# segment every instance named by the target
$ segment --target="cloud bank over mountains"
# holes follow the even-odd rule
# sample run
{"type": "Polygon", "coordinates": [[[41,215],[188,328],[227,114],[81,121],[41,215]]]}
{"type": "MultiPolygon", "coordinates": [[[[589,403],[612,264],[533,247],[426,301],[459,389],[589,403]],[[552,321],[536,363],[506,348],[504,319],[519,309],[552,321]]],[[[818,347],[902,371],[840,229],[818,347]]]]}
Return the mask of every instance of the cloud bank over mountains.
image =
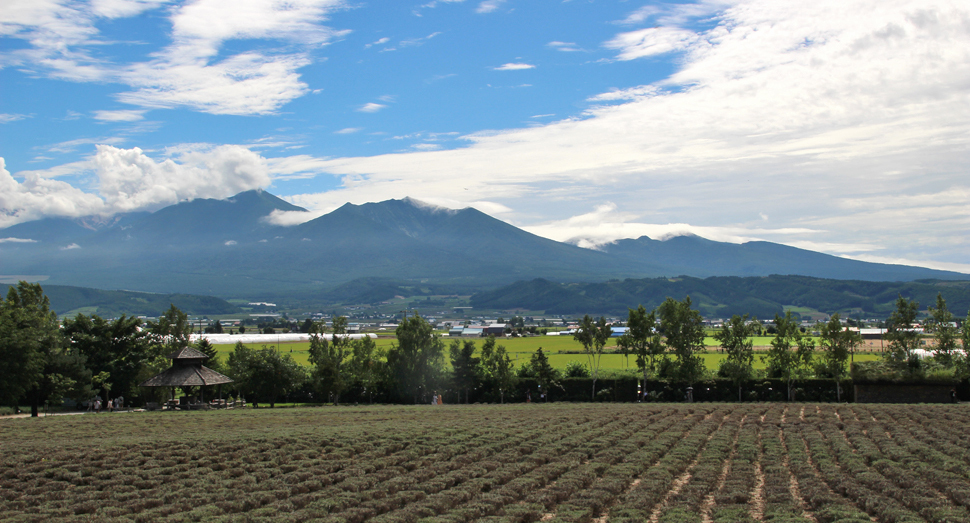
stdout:
{"type": "MultiPolygon", "coordinates": [[[[965,187],[970,154],[970,5],[942,0],[837,0],[810,2],[746,1],[636,6],[613,22],[614,35],[591,44],[566,33],[558,41],[578,52],[599,45],[598,67],[643,67],[655,60],[671,60],[673,71],[660,80],[616,86],[581,100],[586,108],[553,122],[462,134],[453,146],[432,142],[377,154],[337,156],[267,150],[244,141],[232,144],[171,144],[165,151],[99,143],[94,154],[66,168],[0,173],[1,226],[49,215],[76,216],[156,209],[184,199],[225,197],[251,188],[269,188],[313,212],[273,216],[275,223],[296,224],[348,203],[363,203],[410,196],[452,209],[471,205],[545,237],[593,246],[624,237],[692,233],[723,241],[762,239],[873,261],[896,261],[960,270],[970,253],[970,191],[965,187]]],[[[274,115],[311,92],[300,71],[321,58],[314,51],[347,36],[331,19],[352,7],[339,1],[241,2],[231,11],[210,0],[175,4],[162,1],[109,0],[65,4],[53,1],[22,3],[0,16],[0,34],[27,42],[25,48],[0,52],[0,65],[76,82],[112,82],[125,86],[114,98],[135,108],[102,111],[97,119],[135,123],[161,109],[179,108],[215,115],[274,115]],[[169,43],[143,60],[125,64],[105,63],[92,51],[102,38],[96,21],[128,17],[162,7],[170,14],[169,43]],[[263,43],[238,53],[229,43],[243,39],[263,43]]],[[[540,74],[554,65],[525,53],[491,62],[502,78],[540,74]]],[[[433,11],[463,7],[493,20],[520,4],[441,2],[433,11]]],[[[394,113],[389,104],[362,101],[346,110],[374,118],[394,113]]],[[[326,136],[377,136],[364,124],[329,130],[326,136]]],[[[367,42],[380,42],[386,37],[367,35],[367,42]]],[[[544,39],[540,47],[558,50],[544,39]]]]}

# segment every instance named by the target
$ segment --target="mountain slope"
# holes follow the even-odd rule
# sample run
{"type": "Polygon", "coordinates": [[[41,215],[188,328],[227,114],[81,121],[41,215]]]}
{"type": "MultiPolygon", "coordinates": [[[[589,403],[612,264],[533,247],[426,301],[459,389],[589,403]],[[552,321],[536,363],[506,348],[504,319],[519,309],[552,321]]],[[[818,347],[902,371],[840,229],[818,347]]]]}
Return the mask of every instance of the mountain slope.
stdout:
{"type": "Polygon", "coordinates": [[[769,242],[758,241],[739,244],[725,243],[708,240],[697,236],[687,235],[660,241],[645,237],[622,240],[603,246],[604,252],[627,260],[646,260],[673,268],[667,275],[686,274],[698,277],[721,276],[765,276],[773,274],[810,276],[820,278],[877,281],[910,281],[918,279],[967,279],[967,275],[948,271],[941,271],[919,267],[863,262],[769,242]]]}
{"type": "Polygon", "coordinates": [[[78,220],[34,222],[0,230],[0,238],[36,235],[36,243],[0,243],[0,275],[47,275],[46,284],[247,297],[293,293],[303,296],[324,293],[341,284],[362,278],[386,278],[429,285],[442,284],[471,289],[493,288],[519,280],[592,281],[684,274],[699,276],[761,275],[794,273],[823,277],[892,280],[910,280],[918,278],[966,279],[970,276],[918,268],[864,263],[764,242],[733,245],[686,236],[661,242],[645,238],[618,241],[599,252],[539,237],[471,208],[449,211],[409,199],[359,205],[347,204],[326,215],[293,227],[274,226],[265,219],[273,210],[294,211],[303,210],[264,191],[248,191],[227,200],[196,200],[167,207],[154,213],[128,216],[97,226],[82,226],[78,220]]]}

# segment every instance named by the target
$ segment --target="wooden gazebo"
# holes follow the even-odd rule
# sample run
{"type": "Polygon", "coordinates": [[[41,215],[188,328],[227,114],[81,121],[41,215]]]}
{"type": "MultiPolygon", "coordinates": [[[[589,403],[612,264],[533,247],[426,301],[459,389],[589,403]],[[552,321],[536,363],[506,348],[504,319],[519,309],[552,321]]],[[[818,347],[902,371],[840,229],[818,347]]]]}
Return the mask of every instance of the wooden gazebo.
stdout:
{"type": "MultiPolygon", "coordinates": [[[[175,400],[175,388],[179,387],[200,386],[200,391],[204,391],[204,387],[232,383],[232,379],[203,365],[204,360],[210,358],[205,353],[190,347],[186,347],[166,356],[172,360],[172,367],[140,384],[144,387],[172,387],[172,400],[175,400]]],[[[200,392],[202,402],[204,403],[204,392],[200,392]]]]}

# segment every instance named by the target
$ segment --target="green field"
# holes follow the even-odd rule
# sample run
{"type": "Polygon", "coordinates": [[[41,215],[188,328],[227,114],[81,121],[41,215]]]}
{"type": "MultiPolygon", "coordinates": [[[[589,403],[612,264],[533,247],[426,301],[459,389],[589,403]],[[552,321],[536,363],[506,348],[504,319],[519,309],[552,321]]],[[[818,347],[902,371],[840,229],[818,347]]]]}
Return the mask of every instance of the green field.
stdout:
{"type": "MultiPolygon", "coordinates": [[[[582,345],[569,336],[537,336],[503,339],[497,340],[497,344],[505,347],[516,367],[526,363],[534,352],[541,347],[549,358],[550,364],[563,370],[570,361],[587,362],[582,345]]],[[[601,369],[607,371],[631,368],[636,369],[636,359],[632,356],[628,359],[619,354],[608,353],[602,357],[601,369]]],[[[309,342],[281,343],[281,349],[284,354],[289,354],[299,363],[309,365],[308,356],[309,342]]],[[[711,370],[716,369],[725,356],[715,349],[719,346],[713,338],[707,338],[707,345],[711,350],[703,355],[706,367],[711,370]]],[[[860,352],[855,355],[855,361],[869,361],[881,359],[881,352],[860,352]]],[[[215,345],[224,362],[234,345],[215,345]]],[[[376,340],[378,347],[390,348],[397,340],[385,337],[376,340]]],[[[767,348],[771,337],[757,337],[753,339],[757,348],[767,348]]],[[[761,369],[765,368],[756,351],[755,368],[761,369]]],[[[615,348],[615,338],[606,347],[607,352],[613,352],[615,348]]],[[[475,338],[476,345],[480,347],[484,340],[475,338]]],[[[451,342],[449,338],[444,338],[446,345],[451,342]]]]}
{"type": "Polygon", "coordinates": [[[0,455],[0,520],[14,522],[175,522],[469,522],[508,523],[559,522],[757,523],[970,522],[970,440],[970,412],[962,405],[766,404],[536,404],[334,407],[214,411],[95,414],[0,420],[4,450],[0,455]]]}

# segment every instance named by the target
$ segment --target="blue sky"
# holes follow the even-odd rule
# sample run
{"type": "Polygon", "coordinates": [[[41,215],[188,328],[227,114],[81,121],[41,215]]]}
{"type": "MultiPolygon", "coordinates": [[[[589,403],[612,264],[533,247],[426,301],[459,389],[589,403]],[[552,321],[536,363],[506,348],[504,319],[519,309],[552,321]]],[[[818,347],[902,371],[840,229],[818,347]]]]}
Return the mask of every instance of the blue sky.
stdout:
{"type": "Polygon", "coordinates": [[[300,223],[344,204],[408,197],[447,207],[474,207],[537,234],[590,247],[620,238],[691,233],[722,241],[768,240],[853,258],[970,271],[970,189],[966,188],[970,161],[970,7],[963,2],[866,0],[784,2],[775,0],[676,2],[573,0],[427,0],[423,2],[90,0],[7,0],[0,19],[0,227],[48,216],[76,217],[155,209],[192,198],[219,198],[262,187],[311,211],[270,216],[279,224],[300,223]]]}

